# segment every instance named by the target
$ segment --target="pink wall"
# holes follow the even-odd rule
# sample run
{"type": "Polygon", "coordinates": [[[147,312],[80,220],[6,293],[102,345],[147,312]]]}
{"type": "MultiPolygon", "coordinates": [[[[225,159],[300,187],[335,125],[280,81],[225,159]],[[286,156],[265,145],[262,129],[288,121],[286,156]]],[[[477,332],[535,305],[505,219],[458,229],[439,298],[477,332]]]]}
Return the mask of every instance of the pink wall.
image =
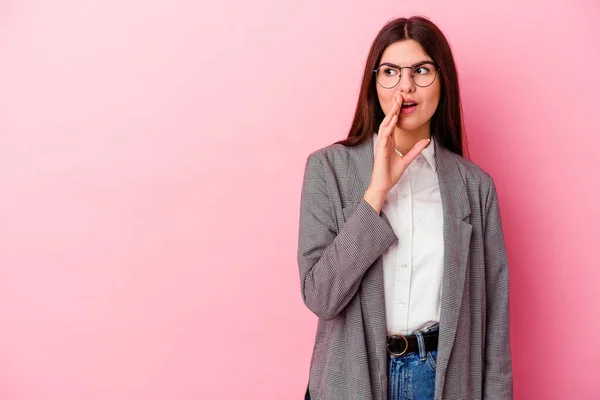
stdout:
{"type": "Polygon", "coordinates": [[[365,57],[374,35],[389,18],[419,14],[428,15],[443,29],[452,44],[459,67],[472,158],[495,177],[500,195],[511,269],[511,310],[516,399],[595,399],[600,391],[600,291],[599,132],[598,117],[600,7],[597,1],[461,1],[392,1],[286,2],[271,0],[248,2],[141,1],[7,0],[0,3],[0,270],[0,400],[301,399],[306,380],[317,319],[301,303],[296,254],[300,185],[308,153],[345,136],[352,116],[365,57]]]}

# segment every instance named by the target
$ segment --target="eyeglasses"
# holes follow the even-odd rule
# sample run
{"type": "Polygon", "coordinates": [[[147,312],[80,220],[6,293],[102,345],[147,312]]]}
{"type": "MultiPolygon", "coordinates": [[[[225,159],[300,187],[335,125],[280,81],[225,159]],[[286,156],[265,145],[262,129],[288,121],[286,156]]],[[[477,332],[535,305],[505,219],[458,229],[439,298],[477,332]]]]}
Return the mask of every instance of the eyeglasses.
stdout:
{"type": "Polygon", "coordinates": [[[434,62],[426,61],[410,66],[400,67],[394,64],[388,63],[381,64],[378,68],[373,71],[376,75],[376,80],[379,85],[387,89],[391,89],[399,84],[401,77],[401,70],[406,68],[411,69],[411,77],[414,84],[420,87],[429,87],[435,80],[439,69],[434,62]]]}

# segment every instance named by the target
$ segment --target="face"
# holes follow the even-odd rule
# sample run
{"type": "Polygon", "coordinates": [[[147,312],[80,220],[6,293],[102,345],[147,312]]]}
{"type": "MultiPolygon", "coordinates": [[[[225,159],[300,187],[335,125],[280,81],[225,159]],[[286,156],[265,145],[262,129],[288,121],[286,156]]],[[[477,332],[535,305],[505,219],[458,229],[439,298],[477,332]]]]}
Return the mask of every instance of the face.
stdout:
{"type": "MultiPolygon", "coordinates": [[[[441,81],[438,70],[434,82],[426,87],[416,86],[411,77],[412,71],[405,67],[401,72],[400,82],[394,88],[385,88],[376,83],[378,98],[382,109],[387,116],[393,105],[393,97],[399,92],[406,99],[413,99],[417,104],[412,112],[406,113],[412,109],[403,107],[397,123],[397,128],[405,132],[429,133],[430,121],[438,106],[441,90],[441,81]]],[[[425,52],[419,43],[411,39],[392,43],[384,51],[381,58],[380,64],[389,63],[400,67],[411,66],[424,61],[434,61],[425,52]]],[[[418,73],[427,73],[423,69],[418,73]]],[[[393,71],[387,73],[392,76],[393,71]]]]}

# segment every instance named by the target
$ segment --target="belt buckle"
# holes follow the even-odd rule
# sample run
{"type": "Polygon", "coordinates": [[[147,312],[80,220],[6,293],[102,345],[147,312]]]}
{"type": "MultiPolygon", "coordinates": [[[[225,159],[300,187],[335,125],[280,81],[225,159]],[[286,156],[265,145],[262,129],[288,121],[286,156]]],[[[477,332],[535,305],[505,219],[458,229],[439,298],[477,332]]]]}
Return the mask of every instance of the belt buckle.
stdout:
{"type": "Polygon", "coordinates": [[[396,334],[389,336],[387,340],[386,346],[389,353],[395,356],[401,356],[405,354],[407,352],[408,348],[408,341],[406,337],[404,335],[400,334],[396,334]],[[394,339],[399,339],[397,338],[402,338],[404,341],[404,345],[405,343],[404,349],[401,353],[397,353],[393,352],[390,348],[390,341],[394,339]]]}

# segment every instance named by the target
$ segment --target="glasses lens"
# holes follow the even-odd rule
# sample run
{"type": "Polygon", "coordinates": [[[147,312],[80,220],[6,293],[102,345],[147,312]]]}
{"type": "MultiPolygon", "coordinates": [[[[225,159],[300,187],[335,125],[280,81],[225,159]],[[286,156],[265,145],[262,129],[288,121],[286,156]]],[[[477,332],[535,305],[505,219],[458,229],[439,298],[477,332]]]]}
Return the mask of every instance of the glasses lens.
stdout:
{"type": "Polygon", "coordinates": [[[385,88],[391,88],[397,85],[399,81],[400,75],[400,70],[396,68],[389,66],[384,65],[380,67],[377,71],[377,80],[378,84],[385,88]]]}
{"type": "Polygon", "coordinates": [[[414,83],[418,86],[424,87],[428,86],[434,82],[436,75],[436,69],[434,65],[430,63],[425,63],[414,67],[413,66],[412,73],[414,83]]]}

